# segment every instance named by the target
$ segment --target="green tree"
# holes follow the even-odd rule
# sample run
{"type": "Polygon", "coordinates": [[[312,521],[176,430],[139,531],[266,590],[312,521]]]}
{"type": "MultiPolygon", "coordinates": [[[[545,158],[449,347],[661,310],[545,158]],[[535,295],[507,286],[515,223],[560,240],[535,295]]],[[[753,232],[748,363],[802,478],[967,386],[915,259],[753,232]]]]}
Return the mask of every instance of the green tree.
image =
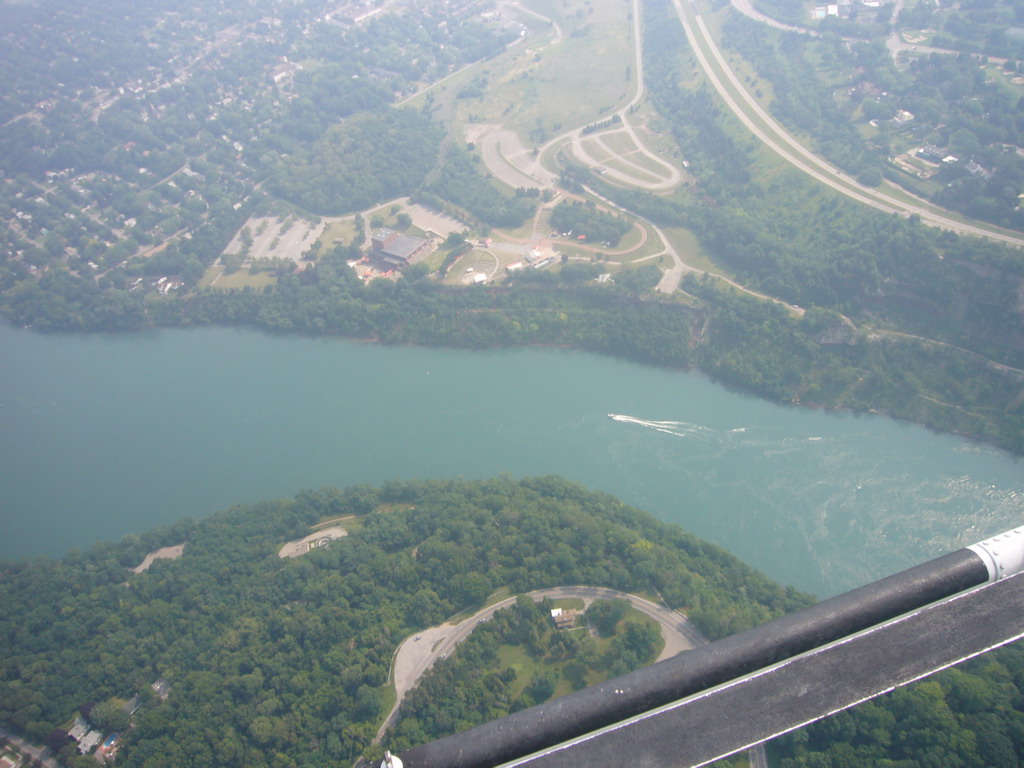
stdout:
{"type": "Polygon", "coordinates": [[[616,598],[609,600],[595,600],[588,608],[585,613],[587,621],[594,626],[602,637],[609,637],[615,634],[618,623],[626,614],[629,608],[628,601],[616,598]]]}
{"type": "Polygon", "coordinates": [[[101,730],[106,731],[122,731],[128,727],[130,718],[122,700],[116,699],[109,699],[95,705],[89,713],[89,720],[101,730]]]}
{"type": "Polygon", "coordinates": [[[542,671],[534,675],[530,683],[525,690],[535,704],[541,703],[550,699],[554,692],[558,680],[550,672],[542,671]]]}

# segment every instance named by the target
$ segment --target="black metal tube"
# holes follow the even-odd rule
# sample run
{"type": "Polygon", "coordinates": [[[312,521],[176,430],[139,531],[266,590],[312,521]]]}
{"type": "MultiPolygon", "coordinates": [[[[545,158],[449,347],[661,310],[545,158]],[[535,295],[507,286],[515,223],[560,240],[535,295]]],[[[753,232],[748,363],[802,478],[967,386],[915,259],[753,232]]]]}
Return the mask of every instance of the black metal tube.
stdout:
{"type": "Polygon", "coordinates": [[[400,755],[406,768],[490,768],[620,721],[763,668],[988,581],[990,574],[982,558],[965,548],[746,631],[608,681],[455,735],[413,748],[400,755]]]}

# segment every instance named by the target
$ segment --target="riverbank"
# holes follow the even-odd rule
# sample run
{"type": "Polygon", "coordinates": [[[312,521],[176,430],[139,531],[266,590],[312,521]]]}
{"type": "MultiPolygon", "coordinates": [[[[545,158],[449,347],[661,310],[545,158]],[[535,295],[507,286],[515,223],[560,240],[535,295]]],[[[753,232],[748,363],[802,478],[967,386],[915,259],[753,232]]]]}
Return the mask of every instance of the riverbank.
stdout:
{"type": "MultiPolygon", "coordinates": [[[[134,327],[243,326],[285,334],[318,337],[338,336],[382,343],[481,350],[528,346],[563,346],[670,369],[698,369],[714,379],[777,403],[884,415],[985,442],[1020,455],[1024,454],[1024,410],[1018,406],[1023,378],[973,351],[909,336],[899,337],[855,326],[837,313],[815,308],[798,318],[784,307],[744,296],[704,278],[686,277],[682,292],[670,299],[642,300],[633,288],[585,284],[492,289],[449,289],[424,280],[378,281],[367,286],[349,281],[327,262],[317,267],[318,280],[269,293],[208,291],[145,305],[134,327]]],[[[63,330],[116,330],[101,322],[114,307],[80,308],[75,327],[56,326],[63,330]]]]}
{"type": "MultiPolygon", "coordinates": [[[[0,345],[7,363],[0,393],[0,423],[2,557],[60,556],[68,550],[207,515],[237,503],[292,496],[302,489],[438,476],[561,475],[614,494],[730,548],[774,577],[823,596],[847,589],[933,554],[1009,528],[1019,522],[1020,468],[1014,459],[993,449],[879,418],[776,406],[696,375],[553,347],[466,350],[364,343],[211,327],[135,334],[47,335],[0,329],[0,345]],[[607,413],[626,414],[638,422],[613,422],[607,413]]],[[[139,564],[150,549],[191,538],[184,529],[138,550],[122,573],[139,564]]],[[[274,555],[285,541],[310,534],[309,529],[280,536],[274,555]]],[[[342,513],[327,506],[320,515],[333,520],[342,513]]]]}

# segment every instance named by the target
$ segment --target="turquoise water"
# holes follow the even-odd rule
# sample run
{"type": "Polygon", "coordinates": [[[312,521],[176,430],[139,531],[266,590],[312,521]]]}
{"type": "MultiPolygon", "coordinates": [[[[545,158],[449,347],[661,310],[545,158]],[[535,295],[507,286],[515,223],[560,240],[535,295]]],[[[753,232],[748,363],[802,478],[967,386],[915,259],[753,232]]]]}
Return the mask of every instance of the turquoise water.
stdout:
{"type": "Polygon", "coordinates": [[[370,345],[345,340],[284,337],[237,329],[174,330],[134,335],[44,336],[0,326],[0,558],[52,555],[240,503],[294,494],[298,489],[416,477],[557,474],[610,493],[726,547],[774,578],[826,596],[1024,522],[1024,475],[1019,461],[994,449],[882,418],[825,413],[777,406],[717,386],[700,375],[660,370],[593,355],[543,348],[474,352],[370,345]]]}

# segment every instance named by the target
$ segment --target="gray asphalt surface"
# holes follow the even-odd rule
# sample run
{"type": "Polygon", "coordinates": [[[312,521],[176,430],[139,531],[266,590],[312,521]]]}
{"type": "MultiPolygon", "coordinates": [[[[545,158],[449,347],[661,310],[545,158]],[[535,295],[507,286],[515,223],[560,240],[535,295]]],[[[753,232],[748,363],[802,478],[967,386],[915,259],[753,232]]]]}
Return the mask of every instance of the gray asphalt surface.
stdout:
{"type": "MultiPolygon", "coordinates": [[[[438,659],[447,656],[481,623],[491,618],[496,610],[515,604],[517,595],[486,607],[457,623],[447,623],[427,629],[405,639],[399,646],[392,664],[392,671],[396,692],[396,702],[377,733],[378,740],[392,724],[404,695],[415,686],[416,682],[438,659]]],[[[666,645],[657,660],[671,657],[682,651],[706,642],[699,632],[683,615],[636,596],[601,587],[568,586],[529,592],[528,596],[538,601],[548,597],[552,599],[581,598],[587,604],[596,599],[626,599],[638,610],[659,622],[666,645]]]]}
{"type": "Polygon", "coordinates": [[[674,766],[697,766],[747,748],[751,744],[782,734],[1024,636],[1024,613],[1018,609],[1024,599],[1024,574],[1017,574],[924,607],[884,623],[745,676],[518,761],[520,768],[570,768],[621,765],[622,761],[609,761],[609,756],[629,755],[629,765],[641,768],[660,768],[670,762],[674,766]]]}
{"type": "Polygon", "coordinates": [[[960,222],[927,208],[898,200],[882,192],[859,184],[813,153],[781,127],[750,95],[738,80],[708,31],[701,16],[693,9],[688,0],[674,0],[674,6],[700,66],[725,103],[755,136],[784,159],[802,171],[841,194],[885,212],[919,216],[924,223],[964,234],[984,237],[1017,246],[1024,246],[1024,236],[1005,234],[983,226],[960,222]],[[724,81],[719,75],[716,66],[724,73],[724,81]]]}

